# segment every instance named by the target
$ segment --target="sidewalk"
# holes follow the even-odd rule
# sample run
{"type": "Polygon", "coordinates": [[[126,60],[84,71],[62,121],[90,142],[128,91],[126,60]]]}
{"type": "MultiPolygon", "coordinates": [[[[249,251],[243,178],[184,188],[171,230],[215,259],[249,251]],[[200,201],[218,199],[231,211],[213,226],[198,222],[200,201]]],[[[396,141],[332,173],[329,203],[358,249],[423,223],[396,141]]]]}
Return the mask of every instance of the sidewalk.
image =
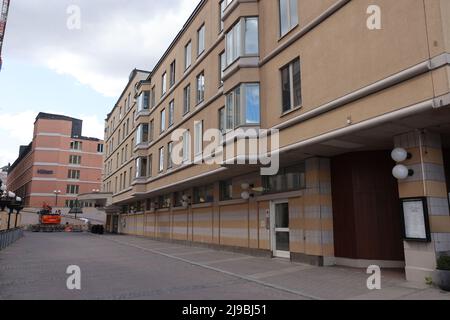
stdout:
{"type": "Polygon", "coordinates": [[[412,283],[405,281],[403,272],[399,270],[382,270],[382,289],[370,291],[365,284],[369,276],[364,270],[342,267],[317,267],[291,262],[286,260],[247,256],[248,255],[210,249],[196,246],[185,246],[167,242],[156,241],[140,237],[126,236],[105,235],[101,238],[126,246],[136,248],[145,252],[159,255],[199,267],[228,275],[251,282],[295,294],[304,298],[315,299],[340,299],[371,300],[375,299],[402,300],[450,300],[450,294],[433,287],[412,283]]]}

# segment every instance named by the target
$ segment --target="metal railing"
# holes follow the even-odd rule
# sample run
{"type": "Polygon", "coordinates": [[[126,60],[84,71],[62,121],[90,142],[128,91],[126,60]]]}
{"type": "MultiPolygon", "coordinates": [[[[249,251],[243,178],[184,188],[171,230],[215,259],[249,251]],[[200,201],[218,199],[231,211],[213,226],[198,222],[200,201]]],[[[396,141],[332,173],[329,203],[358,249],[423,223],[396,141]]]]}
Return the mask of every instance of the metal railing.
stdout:
{"type": "Polygon", "coordinates": [[[22,237],[23,237],[23,229],[19,228],[15,228],[17,229],[12,229],[8,230],[0,231],[0,250],[4,249],[22,237]]]}

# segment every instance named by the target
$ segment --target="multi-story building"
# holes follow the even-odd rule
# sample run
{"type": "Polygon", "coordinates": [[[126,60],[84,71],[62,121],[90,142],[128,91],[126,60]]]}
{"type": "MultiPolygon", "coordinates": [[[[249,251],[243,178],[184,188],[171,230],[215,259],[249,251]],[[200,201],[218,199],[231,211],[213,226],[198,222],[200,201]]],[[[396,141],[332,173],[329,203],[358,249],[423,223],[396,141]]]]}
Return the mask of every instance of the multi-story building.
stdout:
{"type": "Polygon", "coordinates": [[[436,256],[450,249],[450,220],[448,198],[450,163],[450,1],[400,0],[396,1],[304,0],[203,0],[146,79],[140,79],[135,71],[124,93],[106,120],[106,145],[104,189],[113,193],[112,207],[117,212],[109,222],[117,232],[239,249],[322,265],[335,264],[358,266],[405,267],[407,279],[421,281],[435,269],[436,256]],[[280,169],[271,175],[262,175],[263,157],[255,161],[255,155],[265,154],[264,149],[254,150],[267,134],[258,130],[244,142],[244,153],[236,149],[241,136],[250,135],[248,129],[270,129],[269,150],[274,164],[278,155],[280,169]],[[226,146],[211,153],[210,142],[215,140],[226,146]],[[212,128],[219,129],[221,134],[213,138],[212,128]]]}
{"type": "Polygon", "coordinates": [[[82,120],[71,118],[66,116],[43,113],[39,113],[34,124],[33,140],[29,145],[21,147],[19,157],[10,167],[8,178],[8,188],[24,199],[25,205],[32,208],[41,208],[44,202],[56,208],[75,206],[78,194],[86,193],[101,189],[103,154],[103,141],[96,138],[90,138],[82,136],[82,120]]]}

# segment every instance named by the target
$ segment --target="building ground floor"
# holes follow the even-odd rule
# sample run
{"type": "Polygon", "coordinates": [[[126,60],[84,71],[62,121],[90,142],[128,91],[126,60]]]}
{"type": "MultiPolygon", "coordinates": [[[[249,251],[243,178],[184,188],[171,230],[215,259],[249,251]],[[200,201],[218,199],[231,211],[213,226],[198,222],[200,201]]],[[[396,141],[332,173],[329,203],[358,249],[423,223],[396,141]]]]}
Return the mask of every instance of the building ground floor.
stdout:
{"type": "Polygon", "coordinates": [[[355,267],[379,266],[383,268],[404,268],[407,280],[422,282],[435,270],[437,256],[450,252],[450,222],[449,203],[450,177],[450,108],[412,113],[399,113],[378,121],[349,127],[299,144],[282,154],[279,175],[263,178],[257,169],[230,168],[218,174],[182,181],[159,194],[142,195],[132,201],[114,204],[117,209],[108,211],[107,230],[111,232],[177,241],[189,242],[293,260],[321,266],[336,264],[355,267]],[[394,148],[404,149],[409,155],[399,163],[393,161],[391,153],[394,148]],[[408,175],[399,180],[393,176],[393,168],[400,163],[408,169],[408,175]]]}

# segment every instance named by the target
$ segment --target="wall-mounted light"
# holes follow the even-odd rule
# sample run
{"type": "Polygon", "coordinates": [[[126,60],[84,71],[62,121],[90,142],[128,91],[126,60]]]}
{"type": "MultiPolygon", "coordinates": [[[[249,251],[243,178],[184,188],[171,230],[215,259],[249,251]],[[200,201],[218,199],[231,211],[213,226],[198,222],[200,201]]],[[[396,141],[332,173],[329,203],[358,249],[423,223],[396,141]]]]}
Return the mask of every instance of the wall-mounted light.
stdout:
{"type": "Polygon", "coordinates": [[[395,162],[400,163],[412,158],[412,155],[402,148],[396,148],[392,151],[391,156],[392,158],[395,162]]]}
{"type": "Polygon", "coordinates": [[[400,164],[396,166],[393,169],[392,173],[395,178],[399,180],[403,180],[409,177],[414,175],[414,171],[410,169],[409,169],[405,166],[400,164]]]}

